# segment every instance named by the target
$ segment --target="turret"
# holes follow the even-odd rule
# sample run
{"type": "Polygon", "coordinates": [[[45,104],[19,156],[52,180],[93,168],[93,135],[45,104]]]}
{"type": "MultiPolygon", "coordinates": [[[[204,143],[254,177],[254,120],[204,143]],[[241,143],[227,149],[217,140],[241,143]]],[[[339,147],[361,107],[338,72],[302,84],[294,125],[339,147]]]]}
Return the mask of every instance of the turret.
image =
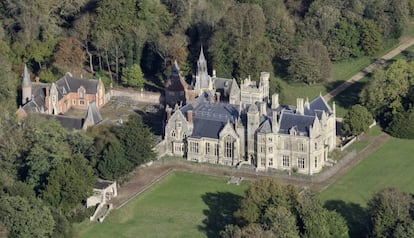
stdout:
{"type": "Polygon", "coordinates": [[[30,78],[30,76],[28,72],[27,65],[25,65],[24,68],[22,86],[22,104],[29,102],[32,96],[32,84],[30,78]]]}
{"type": "Polygon", "coordinates": [[[269,80],[270,76],[269,72],[261,72],[260,77],[260,83],[263,88],[263,98],[267,103],[269,99],[269,80]]]}

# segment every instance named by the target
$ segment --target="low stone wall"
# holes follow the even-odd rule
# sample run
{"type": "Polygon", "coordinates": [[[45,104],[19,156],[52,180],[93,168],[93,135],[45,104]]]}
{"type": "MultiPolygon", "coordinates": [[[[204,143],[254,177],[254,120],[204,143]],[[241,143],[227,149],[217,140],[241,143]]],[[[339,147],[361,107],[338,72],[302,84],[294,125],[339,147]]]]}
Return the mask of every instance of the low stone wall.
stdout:
{"type": "Polygon", "coordinates": [[[112,96],[127,97],[131,99],[132,100],[139,102],[155,104],[159,104],[163,102],[163,96],[158,92],[153,92],[141,90],[121,89],[112,89],[111,97],[112,96]]]}

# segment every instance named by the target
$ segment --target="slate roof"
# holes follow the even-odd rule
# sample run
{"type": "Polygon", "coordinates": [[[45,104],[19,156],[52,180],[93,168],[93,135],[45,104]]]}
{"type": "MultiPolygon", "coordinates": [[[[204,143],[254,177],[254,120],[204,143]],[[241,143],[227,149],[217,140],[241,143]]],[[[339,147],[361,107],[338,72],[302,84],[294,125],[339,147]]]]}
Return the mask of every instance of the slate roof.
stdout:
{"type": "Polygon", "coordinates": [[[308,136],[309,134],[309,130],[310,126],[312,126],[315,119],[315,116],[313,116],[297,114],[285,111],[282,111],[281,116],[279,122],[279,133],[289,134],[289,130],[294,126],[300,135],[308,136]]]}
{"type": "Polygon", "coordinates": [[[70,75],[68,73],[54,83],[56,84],[59,94],[58,99],[60,100],[66,94],[72,92],[77,93],[78,91],[77,90],[82,86],[85,88],[86,94],[96,94],[97,92],[97,88],[99,81],[94,79],[87,79],[75,78],[70,75]]]}
{"type": "Polygon", "coordinates": [[[114,183],[113,181],[100,180],[96,182],[95,181],[94,188],[97,189],[101,190],[106,188],[114,183]]]}
{"type": "Polygon", "coordinates": [[[75,118],[58,115],[42,114],[44,113],[40,114],[40,115],[48,119],[54,119],[58,121],[62,126],[63,127],[70,130],[78,130],[82,129],[84,119],[82,118],[75,118]]]}
{"type": "Polygon", "coordinates": [[[46,84],[34,84],[32,87],[32,97],[29,102],[28,102],[22,106],[22,109],[27,112],[40,112],[43,110],[47,110],[47,108],[45,104],[45,100],[46,92],[45,93],[46,88],[46,84]]]}
{"type": "Polygon", "coordinates": [[[320,119],[321,111],[324,111],[328,113],[328,114],[333,112],[332,111],[330,107],[326,102],[324,98],[320,95],[318,97],[311,102],[310,101],[309,106],[304,106],[304,114],[306,115],[310,115],[314,116],[316,112],[317,115],[318,113],[318,116],[320,119]]]}
{"type": "Polygon", "coordinates": [[[95,101],[88,103],[88,108],[84,118],[86,119],[89,118],[91,119],[94,125],[102,121],[102,117],[96,105],[95,101]]]}
{"type": "Polygon", "coordinates": [[[271,133],[272,131],[271,127],[270,120],[265,120],[260,126],[258,130],[259,133],[271,133]]]}
{"type": "Polygon", "coordinates": [[[164,84],[166,92],[167,91],[176,91],[174,92],[184,91],[187,89],[189,89],[189,86],[181,76],[179,72],[179,67],[177,61],[174,61],[174,63],[172,67],[171,74],[164,84]]]}
{"type": "Polygon", "coordinates": [[[208,95],[203,95],[198,98],[194,104],[188,104],[180,109],[184,115],[188,110],[193,110],[193,132],[191,137],[198,138],[204,137],[208,138],[212,138],[219,139],[219,133],[225,125],[229,122],[234,124],[239,115],[238,106],[225,103],[221,102],[211,102],[205,97],[208,95]]]}

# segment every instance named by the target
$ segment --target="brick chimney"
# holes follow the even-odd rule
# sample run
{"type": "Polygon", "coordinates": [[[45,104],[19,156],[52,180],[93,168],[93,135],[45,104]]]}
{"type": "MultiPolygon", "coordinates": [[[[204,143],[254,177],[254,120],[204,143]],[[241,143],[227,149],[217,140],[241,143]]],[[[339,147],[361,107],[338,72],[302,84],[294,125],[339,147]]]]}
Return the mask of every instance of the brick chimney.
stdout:
{"type": "Polygon", "coordinates": [[[216,98],[216,101],[219,102],[220,102],[220,98],[221,94],[220,92],[216,92],[215,94],[216,98]]]}
{"type": "Polygon", "coordinates": [[[193,123],[193,111],[192,110],[188,110],[187,113],[187,120],[189,123],[193,123]]]}

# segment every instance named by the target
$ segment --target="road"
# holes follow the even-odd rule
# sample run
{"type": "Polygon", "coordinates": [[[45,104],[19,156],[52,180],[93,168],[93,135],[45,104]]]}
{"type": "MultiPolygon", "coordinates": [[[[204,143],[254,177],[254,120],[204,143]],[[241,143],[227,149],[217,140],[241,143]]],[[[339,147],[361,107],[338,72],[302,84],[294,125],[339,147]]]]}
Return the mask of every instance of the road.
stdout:
{"type": "Polygon", "coordinates": [[[325,100],[328,101],[330,100],[342,92],[353,84],[358,81],[364,77],[368,74],[373,72],[374,70],[383,65],[388,61],[405,50],[409,47],[413,45],[414,45],[414,38],[408,38],[401,43],[394,49],[377,60],[373,63],[368,66],[361,71],[356,74],[333,90],[324,96],[325,100]]]}

